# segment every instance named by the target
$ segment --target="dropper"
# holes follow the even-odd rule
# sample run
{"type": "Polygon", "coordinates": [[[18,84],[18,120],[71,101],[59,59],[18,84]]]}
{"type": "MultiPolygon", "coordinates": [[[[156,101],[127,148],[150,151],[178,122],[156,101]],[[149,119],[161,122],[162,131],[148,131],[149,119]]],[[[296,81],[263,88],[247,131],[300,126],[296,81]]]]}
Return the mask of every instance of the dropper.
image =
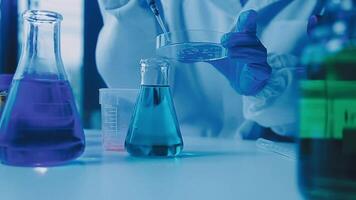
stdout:
{"type": "Polygon", "coordinates": [[[161,17],[155,1],[156,0],[147,0],[148,3],[150,8],[155,16],[155,17],[159,24],[163,32],[167,37],[167,40],[169,40],[168,35],[168,31],[161,17]]]}

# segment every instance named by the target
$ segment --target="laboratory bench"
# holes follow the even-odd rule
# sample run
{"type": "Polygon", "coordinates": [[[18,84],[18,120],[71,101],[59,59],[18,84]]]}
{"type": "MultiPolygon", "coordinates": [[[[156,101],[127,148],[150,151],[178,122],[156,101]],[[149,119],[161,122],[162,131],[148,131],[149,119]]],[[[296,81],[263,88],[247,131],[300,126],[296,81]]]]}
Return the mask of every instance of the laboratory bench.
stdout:
{"type": "MultiPolygon", "coordinates": [[[[260,200],[264,199],[279,200],[287,200],[302,199],[298,191],[295,159],[264,149],[258,148],[255,141],[190,137],[184,137],[184,150],[181,155],[175,158],[143,158],[131,157],[124,151],[108,152],[102,150],[100,131],[96,130],[85,130],[87,145],[84,153],[80,158],[62,166],[46,168],[41,167],[31,168],[0,165],[0,200],[108,200],[188,200],[192,199],[201,200],[260,200]]],[[[283,144],[286,148],[293,149],[295,144],[283,144]]]]}

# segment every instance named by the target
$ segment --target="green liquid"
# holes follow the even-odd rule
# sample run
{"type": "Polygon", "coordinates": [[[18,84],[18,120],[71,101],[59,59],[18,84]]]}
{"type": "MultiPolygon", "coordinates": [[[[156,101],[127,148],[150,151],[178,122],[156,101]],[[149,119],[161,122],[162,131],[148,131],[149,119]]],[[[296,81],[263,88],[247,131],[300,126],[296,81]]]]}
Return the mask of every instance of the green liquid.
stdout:
{"type": "Polygon", "coordinates": [[[320,80],[301,81],[301,87],[303,95],[300,106],[301,111],[300,115],[300,133],[298,170],[299,178],[299,184],[301,191],[307,199],[356,199],[356,81],[320,80]]]}

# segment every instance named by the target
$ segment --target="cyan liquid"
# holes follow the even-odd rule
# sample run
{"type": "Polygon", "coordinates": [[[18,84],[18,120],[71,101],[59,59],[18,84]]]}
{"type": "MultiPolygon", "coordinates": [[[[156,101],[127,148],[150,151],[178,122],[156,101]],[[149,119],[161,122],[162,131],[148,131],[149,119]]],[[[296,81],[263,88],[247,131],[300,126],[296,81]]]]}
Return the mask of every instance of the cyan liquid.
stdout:
{"type": "Polygon", "coordinates": [[[125,143],[125,148],[131,155],[138,156],[175,156],[179,154],[183,147],[183,143],[171,95],[169,86],[147,86],[141,86],[140,94],[137,101],[135,109],[128,132],[125,143]]]}
{"type": "Polygon", "coordinates": [[[23,79],[14,81],[11,91],[0,122],[0,155],[3,163],[12,165],[29,166],[39,166],[56,165],[76,158],[81,155],[84,150],[85,142],[83,130],[74,101],[72,92],[68,81],[31,79],[31,77],[26,77],[23,79]]]}

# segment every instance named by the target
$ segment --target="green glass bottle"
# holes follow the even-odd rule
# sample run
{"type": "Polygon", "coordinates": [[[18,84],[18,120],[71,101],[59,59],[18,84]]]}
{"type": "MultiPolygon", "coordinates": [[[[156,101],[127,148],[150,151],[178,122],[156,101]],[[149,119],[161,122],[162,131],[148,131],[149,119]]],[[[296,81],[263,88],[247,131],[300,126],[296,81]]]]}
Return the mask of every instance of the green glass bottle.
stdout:
{"type": "Polygon", "coordinates": [[[347,6],[341,1],[326,1],[325,7],[326,11],[318,27],[314,31],[312,35],[313,42],[305,49],[302,60],[306,67],[306,77],[300,83],[301,94],[300,103],[300,131],[298,169],[299,187],[305,198],[310,199],[356,199],[356,42],[356,18],[355,1],[349,1],[347,6]]]}

